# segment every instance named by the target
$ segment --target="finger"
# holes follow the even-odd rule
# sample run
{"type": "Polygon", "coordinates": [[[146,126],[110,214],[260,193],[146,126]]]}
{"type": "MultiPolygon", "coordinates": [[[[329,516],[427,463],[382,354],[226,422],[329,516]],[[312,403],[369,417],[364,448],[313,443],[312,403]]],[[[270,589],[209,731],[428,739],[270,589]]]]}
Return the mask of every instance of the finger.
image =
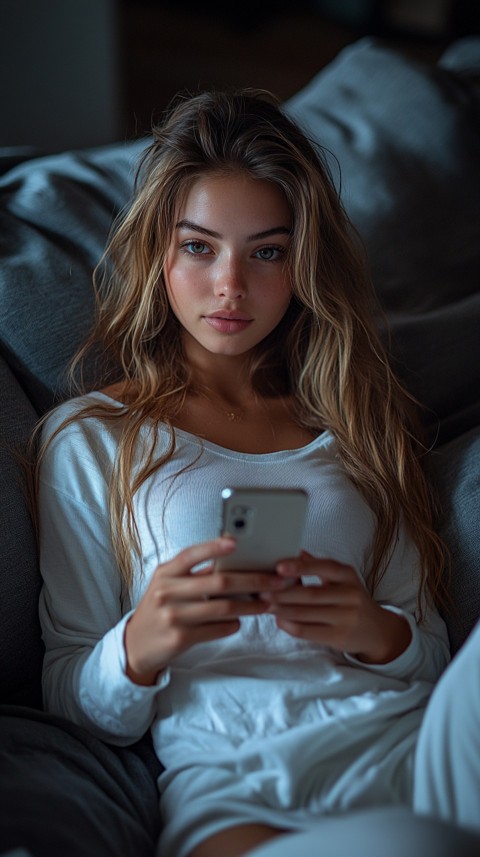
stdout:
{"type": "Polygon", "coordinates": [[[302,606],[286,605],[274,605],[268,612],[276,616],[277,621],[286,622],[292,622],[302,625],[315,625],[328,627],[342,625],[346,620],[345,611],[329,607],[302,606]]]}
{"type": "Polygon", "coordinates": [[[244,595],[257,594],[261,591],[278,591],[289,587],[292,583],[271,572],[215,572],[210,565],[208,569],[181,576],[169,576],[163,575],[152,587],[152,591],[158,606],[177,601],[200,601],[208,599],[227,598],[237,595],[244,595]]]}
{"type": "Polygon", "coordinates": [[[277,624],[278,628],[297,638],[311,641],[321,645],[332,646],[335,638],[334,630],[331,626],[323,625],[319,625],[316,623],[303,623],[277,618],[277,624]]]}
{"type": "Polygon", "coordinates": [[[287,588],[291,585],[289,581],[272,572],[238,571],[229,571],[224,573],[214,572],[210,577],[207,585],[209,593],[212,597],[216,597],[233,594],[257,594],[263,591],[267,592],[270,591],[274,592],[283,590],[287,588]]]}
{"type": "Polygon", "coordinates": [[[302,623],[281,618],[276,618],[277,627],[295,638],[306,640],[341,651],[352,651],[348,643],[348,637],[342,629],[335,624],[302,623]]]}
{"type": "Polygon", "coordinates": [[[167,627],[174,627],[179,628],[189,626],[197,626],[238,620],[241,616],[256,615],[267,612],[267,605],[258,600],[220,599],[211,599],[207,601],[187,602],[175,602],[166,606],[161,612],[160,621],[167,627]]]}
{"type": "Polygon", "coordinates": [[[331,559],[316,558],[302,550],[300,557],[290,560],[282,560],[276,567],[276,571],[280,576],[287,577],[317,576],[322,583],[344,583],[358,579],[355,569],[351,566],[343,564],[331,559]]]}
{"type": "Polygon", "coordinates": [[[213,540],[188,547],[177,554],[174,558],[167,562],[157,566],[156,572],[160,575],[175,576],[181,576],[188,575],[194,566],[208,561],[212,561],[218,557],[231,553],[235,548],[236,543],[234,539],[230,537],[220,537],[213,540]]]}
{"type": "Polygon", "coordinates": [[[327,586],[319,585],[304,585],[302,586],[295,586],[283,591],[261,593],[260,598],[271,605],[289,605],[336,606],[340,605],[351,606],[357,604],[362,597],[362,592],[356,587],[348,585],[327,586]]]}

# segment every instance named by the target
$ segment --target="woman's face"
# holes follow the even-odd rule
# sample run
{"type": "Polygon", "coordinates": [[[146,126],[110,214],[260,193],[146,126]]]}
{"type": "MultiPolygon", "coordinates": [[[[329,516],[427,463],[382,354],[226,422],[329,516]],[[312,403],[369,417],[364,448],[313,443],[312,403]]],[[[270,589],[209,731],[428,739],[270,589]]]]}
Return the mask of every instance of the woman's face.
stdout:
{"type": "Polygon", "coordinates": [[[191,359],[208,355],[236,357],[245,355],[259,343],[278,325],[289,305],[292,292],[285,262],[292,226],[292,216],[284,196],[276,186],[266,181],[252,179],[242,173],[230,175],[208,174],[193,183],[179,212],[164,269],[165,285],[172,310],[183,327],[187,354],[191,359]]]}

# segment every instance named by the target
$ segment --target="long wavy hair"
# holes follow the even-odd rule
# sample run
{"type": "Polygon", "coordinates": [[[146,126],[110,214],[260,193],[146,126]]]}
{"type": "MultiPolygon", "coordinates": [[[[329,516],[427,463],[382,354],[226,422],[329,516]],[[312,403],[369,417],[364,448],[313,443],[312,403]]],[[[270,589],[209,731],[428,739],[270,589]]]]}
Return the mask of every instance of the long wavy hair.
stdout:
{"type": "Polygon", "coordinates": [[[131,587],[134,555],[141,556],[133,500],[140,486],[175,452],[175,421],[193,384],[183,350],[178,321],[170,309],[162,273],[180,207],[194,181],[206,174],[244,174],[252,179],[268,181],[281,190],[292,212],[293,228],[286,261],[294,293],[283,321],[252,353],[251,376],[254,389],[269,393],[273,376],[281,393],[295,397],[298,422],[314,432],[328,428],[336,439],[345,470],[376,515],[376,528],[367,583],[372,594],[382,577],[402,521],[418,550],[421,569],[420,616],[423,595],[429,590],[438,602],[444,594],[445,547],[435,530],[434,505],[421,463],[426,450],[420,440],[414,404],[393,373],[378,331],[380,314],[368,272],[364,249],[343,208],[320,149],[286,116],[270,93],[249,90],[230,94],[213,92],[178,99],[154,131],[138,169],[132,202],[116,221],[104,257],[94,273],[97,302],[96,322],[89,338],[73,360],[73,378],[88,354],[100,345],[105,364],[118,367],[117,378],[124,382],[123,407],[105,402],[87,406],[71,420],[92,417],[119,422],[121,437],[110,486],[110,517],[113,544],[125,589],[131,587]],[[161,458],[155,454],[155,427],[162,423],[170,427],[171,445],[161,458]],[[147,420],[152,427],[150,447],[142,449],[142,466],[134,471],[141,431],[147,420]]]}

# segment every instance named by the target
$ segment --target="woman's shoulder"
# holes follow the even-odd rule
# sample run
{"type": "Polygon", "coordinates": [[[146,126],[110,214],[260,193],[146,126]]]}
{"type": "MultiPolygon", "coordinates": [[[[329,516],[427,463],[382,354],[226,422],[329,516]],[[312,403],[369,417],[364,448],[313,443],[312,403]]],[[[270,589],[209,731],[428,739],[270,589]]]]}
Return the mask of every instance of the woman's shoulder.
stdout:
{"type": "Polygon", "coordinates": [[[125,382],[119,382],[108,386],[97,392],[96,395],[106,398],[119,405],[124,404],[130,397],[125,382]]]}
{"type": "MultiPolygon", "coordinates": [[[[58,488],[72,496],[85,499],[98,495],[99,486],[107,485],[118,453],[119,435],[120,427],[117,420],[108,420],[108,411],[121,406],[108,399],[99,390],[64,401],[58,405],[48,414],[42,427],[40,453],[40,480],[42,484],[58,488]],[[101,415],[105,409],[105,416],[101,415]]],[[[100,509],[102,503],[97,504],[100,509]]]]}
{"type": "Polygon", "coordinates": [[[64,401],[58,405],[48,414],[42,427],[39,455],[39,490],[43,505],[59,494],[103,515],[108,505],[107,500],[108,485],[118,452],[118,429],[115,423],[101,418],[102,406],[108,402],[99,392],[93,392],[64,401]]]}
{"type": "Polygon", "coordinates": [[[86,453],[90,447],[96,450],[103,449],[109,458],[114,456],[117,448],[120,428],[118,420],[107,418],[114,417],[122,407],[120,403],[110,398],[101,391],[94,391],[65,401],[55,407],[47,416],[42,427],[42,443],[53,452],[66,454],[69,449],[75,449],[79,454],[86,453]]]}
{"type": "Polygon", "coordinates": [[[65,421],[72,425],[80,423],[83,415],[87,419],[89,418],[98,419],[104,411],[106,416],[109,410],[113,412],[122,407],[121,403],[108,395],[107,391],[94,391],[65,400],[53,408],[45,418],[45,425],[53,434],[65,421]]]}

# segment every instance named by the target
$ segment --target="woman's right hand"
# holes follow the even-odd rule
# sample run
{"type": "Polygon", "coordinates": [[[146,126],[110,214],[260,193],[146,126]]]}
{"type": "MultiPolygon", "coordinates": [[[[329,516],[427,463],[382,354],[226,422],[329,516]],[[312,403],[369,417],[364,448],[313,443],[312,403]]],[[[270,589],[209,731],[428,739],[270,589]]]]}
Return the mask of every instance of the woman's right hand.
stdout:
{"type": "Polygon", "coordinates": [[[157,566],[146,591],[126,625],[124,640],[127,661],[126,672],[129,678],[137,684],[150,685],[155,683],[158,673],[168,665],[173,658],[195,645],[234,634],[240,627],[239,616],[265,613],[269,606],[259,599],[243,600],[235,596],[258,592],[277,591],[288,585],[281,577],[271,572],[233,571],[213,572],[215,559],[232,552],[236,546],[233,538],[221,537],[214,540],[189,547],[167,562],[157,566]],[[200,571],[192,572],[193,567],[208,561],[210,565],[200,571]]]}

